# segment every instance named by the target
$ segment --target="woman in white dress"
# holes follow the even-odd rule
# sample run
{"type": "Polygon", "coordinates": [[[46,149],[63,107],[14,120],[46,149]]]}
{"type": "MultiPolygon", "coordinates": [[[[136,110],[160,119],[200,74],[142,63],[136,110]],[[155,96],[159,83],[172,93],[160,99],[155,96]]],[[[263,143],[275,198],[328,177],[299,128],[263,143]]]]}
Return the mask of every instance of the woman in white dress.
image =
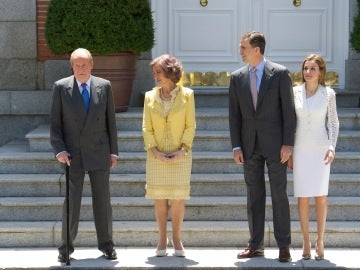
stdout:
{"type": "Polygon", "coordinates": [[[294,185],[294,197],[298,197],[298,210],[303,239],[303,259],[307,260],[311,258],[311,243],[309,233],[310,203],[310,198],[314,196],[317,227],[317,236],[315,244],[315,260],[322,260],[324,257],[324,236],[327,211],[327,200],[330,170],[330,165],[333,161],[335,156],[335,150],[339,129],[339,123],[337,114],[335,93],[333,89],[325,86],[326,65],[324,60],[320,55],[311,54],[304,59],[302,66],[302,85],[294,87],[295,108],[297,117],[297,127],[293,154],[293,158],[288,164],[289,168],[293,169],[294,185]]]}

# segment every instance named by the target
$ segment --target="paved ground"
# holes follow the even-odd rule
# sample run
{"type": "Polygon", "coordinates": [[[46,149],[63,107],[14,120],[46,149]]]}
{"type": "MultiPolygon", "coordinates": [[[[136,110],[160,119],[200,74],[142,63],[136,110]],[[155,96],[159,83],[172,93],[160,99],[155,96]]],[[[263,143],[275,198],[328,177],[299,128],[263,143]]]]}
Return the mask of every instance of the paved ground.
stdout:
{"type": "Polygon", "coordinates": [[[56,248],[52,249],[0,249],[0,269],[59,269],[63,268],[82,269],[182,269],[186,268],[209,269],[314,269],[360,269],[360,249],[326,249],[325,257],[325,261],[316,261],[313,259],[307,261],[301,260],[301,249],[292,249],[293,262],[289,263],[280,263],[277,261],[278,249],[265,249],[265,258],[256,258],[244,260],[237,259],[236,254],[240,251],[232,248],[207,249],[209,248],[188,248],[186,258],[179,258],[171,255],[171,250],[169,250],[169,256],[160,258],[154,256],[154,249],[148,248],[117,248],[118,260],[112,261],[107,261],[97,249],[87,248],[77,248],[71,257],[71,265],[67,266],[57,262],[57,252],[56,248]]]}

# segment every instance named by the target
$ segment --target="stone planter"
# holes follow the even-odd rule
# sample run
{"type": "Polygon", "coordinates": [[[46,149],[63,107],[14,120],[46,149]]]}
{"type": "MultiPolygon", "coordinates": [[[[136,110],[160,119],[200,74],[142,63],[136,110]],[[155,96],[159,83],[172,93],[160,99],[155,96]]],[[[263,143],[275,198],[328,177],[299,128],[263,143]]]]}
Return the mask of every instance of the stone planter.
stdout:
{"type": "Polygon", "coordinates": [[[122,53],[114,54],[103,56],[94,56],[94,68],[92,72],[93,75],[107,79],[111,82],[113,92],[115,108],[115,112],[124,112],[128,110],[129,105],[134,81],[136,72],[137,55],[129,52],[130,53],[122,53]]]}

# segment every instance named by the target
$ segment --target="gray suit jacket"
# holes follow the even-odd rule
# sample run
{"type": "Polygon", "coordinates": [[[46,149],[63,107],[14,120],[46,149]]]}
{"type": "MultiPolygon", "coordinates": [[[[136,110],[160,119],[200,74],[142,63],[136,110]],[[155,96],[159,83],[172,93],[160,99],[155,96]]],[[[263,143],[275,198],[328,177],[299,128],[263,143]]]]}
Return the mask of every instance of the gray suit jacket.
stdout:
{"type": "Polygon", "coordinates": [[[90,90],[90,105],[88,114],[86,112],[78,86],[74,76],[70,76],[54,83],[50,116],[50,138],[52,147],[55,155],[62,151],[68,151],[71,155],[73,169],[86,170],[109,170],[110,162],[109,154],[118,155],[117,134],[114,106],[110,81],[98,77],[92,76],[90,90]]]}
{"type": "Polygon", "coordinates": [[[276,161],[280,160],[280,150],[282,145],[286,145],[293,146],[296,123],[296,119],[292,87],[292,82],[287,69],[279,64],[267,61],[265,67],[260,87],[256,112],[253,106],[250,88],[249,69],[248,65],[234,71],[231,75],[229,91],[229,118],[230,132],[232,147],[241,147],[244,154],[244,159],[249,159],[253,153],[256,136],[264,155],[276,161]]]}

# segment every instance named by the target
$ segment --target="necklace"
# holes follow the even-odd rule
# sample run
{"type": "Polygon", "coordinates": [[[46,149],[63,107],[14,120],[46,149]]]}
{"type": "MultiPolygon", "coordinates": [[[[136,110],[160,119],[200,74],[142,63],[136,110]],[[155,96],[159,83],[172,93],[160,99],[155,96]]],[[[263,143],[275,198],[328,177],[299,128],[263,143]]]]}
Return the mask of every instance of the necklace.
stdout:
{"type": "Polygon", "coordinates": [[[162,100],[167,101],[171,100],[172,97],[171,94],[168,94],[167,97],[164,93],[162,87],[160,91],[160,96],[162,100]]]}

